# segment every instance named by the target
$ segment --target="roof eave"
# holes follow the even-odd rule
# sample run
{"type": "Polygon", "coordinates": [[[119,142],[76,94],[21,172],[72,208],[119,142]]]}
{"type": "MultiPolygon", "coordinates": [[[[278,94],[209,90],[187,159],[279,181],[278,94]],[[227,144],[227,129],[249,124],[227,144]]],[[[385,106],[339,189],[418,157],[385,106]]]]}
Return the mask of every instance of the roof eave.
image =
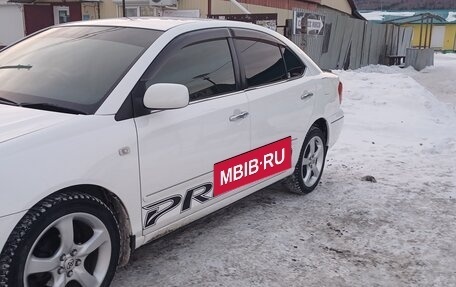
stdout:
{"type": "Polygon", "coordinates": [[[366,21],[366,19],[359,13],[355,3],[354,0],[347,0],[351,8],[352,12],[352,14],[355,18],[366,21]]]}

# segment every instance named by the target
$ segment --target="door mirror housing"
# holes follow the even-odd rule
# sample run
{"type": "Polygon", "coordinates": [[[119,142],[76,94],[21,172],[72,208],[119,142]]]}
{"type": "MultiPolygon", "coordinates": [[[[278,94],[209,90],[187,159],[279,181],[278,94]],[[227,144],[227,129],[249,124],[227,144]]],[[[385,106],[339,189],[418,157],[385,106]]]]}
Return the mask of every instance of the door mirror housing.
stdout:
{"type": "Polygon", "coordinates": [[[178,109],[186,107],[189,103],[189,92],[187,87],[180,84],[176,84],[163,83],[159,84],[155,84],[151,86],[146,90],[143,101],[145,107],[149,109],[162,110],[174,109],[178,109]]]}

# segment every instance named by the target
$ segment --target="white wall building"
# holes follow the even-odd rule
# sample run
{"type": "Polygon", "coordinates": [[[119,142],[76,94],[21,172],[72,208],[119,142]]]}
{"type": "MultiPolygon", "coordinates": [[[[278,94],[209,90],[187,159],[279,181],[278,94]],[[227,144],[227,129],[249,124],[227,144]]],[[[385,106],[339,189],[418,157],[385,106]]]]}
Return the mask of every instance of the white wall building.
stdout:
{"type": "Polygon", "coordinates": [[[13,4],[7,3],[7,0],[0,0],[0,46],[8,45],[24,37],[25,33],[24,23],[23,16],[22,5],[18,4],[13,4]]]}

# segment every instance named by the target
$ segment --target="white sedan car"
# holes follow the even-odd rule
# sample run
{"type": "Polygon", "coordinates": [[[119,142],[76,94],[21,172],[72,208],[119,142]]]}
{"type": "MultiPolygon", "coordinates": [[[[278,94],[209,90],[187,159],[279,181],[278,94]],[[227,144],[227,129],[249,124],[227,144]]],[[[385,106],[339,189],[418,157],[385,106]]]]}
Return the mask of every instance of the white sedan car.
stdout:
{"type": "Polygon", "coordinates": [[[292,42],[275,32],[252,24],[223,21],[168,19],[150,19],[105,20],[68,24],[47,29],[4,49],[0,54],[0,286],[20,287],[65,286],[109,286],[117,266],[126,264],[133,250],[156,238],[211,213],[277,181],[281,181],[293,192],[304,194],[313,190],[318,184],[323,171],[327,149],[335,143],[342,129],[343,113],[340,107],[342,85],[335,75],[323,72],[292,42]]]}

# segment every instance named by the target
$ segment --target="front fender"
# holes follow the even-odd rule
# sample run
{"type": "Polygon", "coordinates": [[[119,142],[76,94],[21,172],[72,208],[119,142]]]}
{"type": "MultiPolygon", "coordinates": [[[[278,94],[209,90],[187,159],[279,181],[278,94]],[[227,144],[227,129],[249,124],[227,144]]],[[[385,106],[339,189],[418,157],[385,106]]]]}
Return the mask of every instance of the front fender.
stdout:
{"type": "Polygon", "coordinates": [[[101,186],[117,195],[126,207],[131,219],[133,232],[141,231],[139,168],[136,138],[136,131],[133,120],[116,122],[113,116],[81,116],[70,121],[0,144],[0,180],[1,184],[0,197],[0,217],[27,210],[44,198],[57,191],[70,186],[88,184],[101,186]],[[128,154],[119,153],[119,149],[129,150],[128,154]]]}

